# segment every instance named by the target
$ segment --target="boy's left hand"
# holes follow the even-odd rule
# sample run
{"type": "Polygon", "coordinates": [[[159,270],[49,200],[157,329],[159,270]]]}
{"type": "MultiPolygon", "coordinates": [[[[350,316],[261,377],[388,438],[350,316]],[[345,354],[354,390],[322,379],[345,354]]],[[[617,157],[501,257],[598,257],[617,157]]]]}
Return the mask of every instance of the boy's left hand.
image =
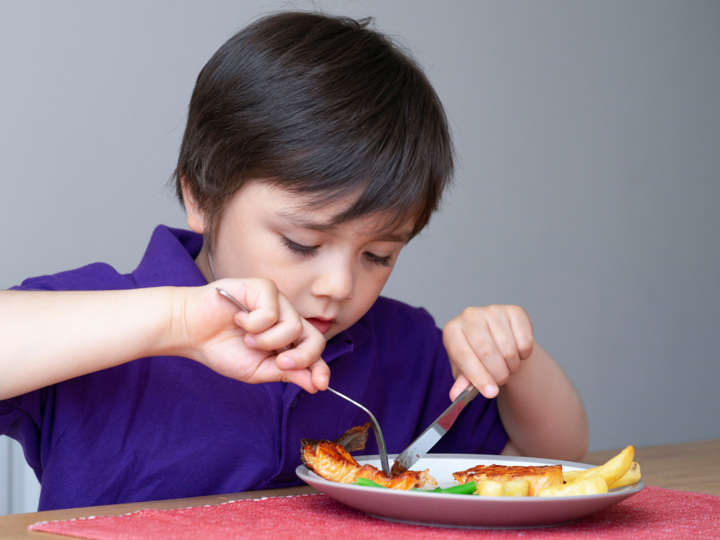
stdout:
{"type": "Polygon", "coordinates": [[[534,343],[532,322],[527,313],[519,306],[507,305],[490,305],[492,306],[466,308],[461,314],[446,324],[443,331],[443,341],[449,356],[454,376],[456,380],[450,392],[450,397],[453,401],[469,384],[473,384],[485,397],[490,398],[497,396],[500,386],[506,383],[511,375],[517,373],[521,367],[521,361],[526,359],[531,355],[534,343]]]}

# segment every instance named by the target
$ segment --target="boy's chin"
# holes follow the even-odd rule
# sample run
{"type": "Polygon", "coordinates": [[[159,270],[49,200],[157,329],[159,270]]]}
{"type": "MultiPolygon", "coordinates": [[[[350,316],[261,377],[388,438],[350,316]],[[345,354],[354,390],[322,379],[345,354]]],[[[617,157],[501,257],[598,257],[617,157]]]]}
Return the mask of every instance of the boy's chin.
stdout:
{"type": "Polygon", "coordinates": [[[323,336],[325,339],[327,341],[339,334],[342,330],[337,330],[333,328],[332,328],[327,332],[323,333],[323,336]]]}
{"type": "Polygon", "coordinates": [[[323,333],[323,335],[326,341],[328,341],[345,330],[347,328],[343,327],[339,327],[338,325],[334,324],[333,324],[329,330],[327,332],[323,333]]]}

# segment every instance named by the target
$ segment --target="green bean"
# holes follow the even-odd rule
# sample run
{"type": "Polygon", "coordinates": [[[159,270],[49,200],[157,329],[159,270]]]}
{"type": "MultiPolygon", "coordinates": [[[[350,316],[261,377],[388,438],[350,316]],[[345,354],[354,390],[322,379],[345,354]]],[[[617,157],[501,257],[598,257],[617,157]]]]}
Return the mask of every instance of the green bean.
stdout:
{"type": "Polygon", "coordinates": [[[449,494],[474,494],[477,489],[477,485],[475,481],[472,481],[465,484],[456,485],[448,488],[444,488],[438,487],[432,490],[427,490],[415,489],[412,491],[420,491],[428,493],[449,494]]]}
{"type": "MultiPolygon", "coordinates": [[[[432,490],[423,490],[413,489],[413,491],[421,491],[431,493],[456,494],[474,494],[477,489],[476,481],[472,481],[465,484],[456,485],[448,488],[437,487],[432,490]]],[[[385,487],[371,480],[364,478],[356,478],[355,484],[361,486],[387,489],[385,487]]]]}
{"type": "Polygon", "coordinates": [[[354,483],[360,486],[370,487],[381,488],[385,489],[385,486],[383,486],[375,482],[365,478],[356,478],[356,480],[354,483]]]}
{"type": "Polygon", "coordinates": [[[474,494],[477,489],[476,481],[472,481],[467,483],[454,486],[447,488],[441,490],[441,493],[456,494],[474,494]]]}

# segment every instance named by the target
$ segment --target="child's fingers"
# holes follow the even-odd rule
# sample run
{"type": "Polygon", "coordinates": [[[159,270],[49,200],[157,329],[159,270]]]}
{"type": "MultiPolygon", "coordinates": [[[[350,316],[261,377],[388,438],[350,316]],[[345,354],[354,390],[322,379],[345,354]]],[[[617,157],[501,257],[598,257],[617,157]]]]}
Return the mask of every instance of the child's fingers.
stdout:
{"type": "Polygon", "coordinates": [[[284,382],[296,384],[305,390],[309,393],[314,394],[320,389],[315,386],[312,380],[312,375],[310,371],[306,369],[302,370],[286,371],[282,373],[282,381],[284,382]]]}
{"type": "MultiPolygon", "coordinates": [[[[322,364],[324,364],[320,356],[324,349],[326,342],[324,336],[313,326],[305,320],[301,318],[302,330],[301,335],[289,344],[289,348],[278,354],[276,361],[278,368],[285,370],[292,370],[309,368],[319,362],[323,363],[315,369],[321,370],[318,373],[318,378],[322,373],[322,364]]],[[[329,378],[329,368],[326,373],[329,378]]]]}
{"type": "MultiPolygon", "coordinates": [[[[520,357],[516,340],[507,310],[503,309],[506,306],[492,306],[489,308],[489,315],[487,318],[487,324],[493,341],[499,353],[503,359],[510,375],[518,372],[520,368],[520,357]]],[[[502,384],[507,381],[496,380],[502,384]]]]}
{"type": "Polygon", "coordinates": [[[281,372],[281,381],[298,385],[309,393],[313,394],[322,389],[315,384],[312,372],[308,369],[303,369],[301,370],[290,370],[281,372]]]}
{"type": "Polygon", "coordinates": [[[214,282],[207,286],[213,300],[212,311],[217,312],[219,304],[222,310],[234,310],[234,320],[237,325],[249,334],[261,333],[276,324],[280,317],[280,294],[275,283],[267,279],[254,278],[250,279],[225,279],[214,282]],[[218,291],[223,291],[219,295],[218,291]],[[236,304],[234,308],[231,304],[236,304]]]}
{"type": "Polygon", "coordinates": [[[529,358],[532,353],[534,344],[533,329],[532,321],[526,311],[518,306],[511,306],[512,308],[508,314],[508,318],[517,346],[519,358],[522,360],[529,358]]]}
{"type": "MultiPolygon", "coordinates": [[[[313,373],[310,369],[282,370],[278,368],[274,357],[268,357],[259,364],[252,377],[247,382],[253,383],[272,382],[283,382],[296,384],[308,392],[313,393],[323,389],[320,385],[316,385],[314,381],[313,373]]],[[[320,360],[324,365],[324,361],[320,360]]]]}
{"type": "Polygon", "coordinates": [[[243,307],[235,315],[235,322],[248,333],[252,335],[261,333],[274,326],[280,319],[282,315],[281,294],[273,281],[265,279],[246,279],[241,282],[236,298],[243,307]]]}
{"type": "Polygon", "coordinates": [[[329,384],[330,369],[322,358],[309,367],[311,374],[311,379],[314,386],[318,389],[323,391],[326,390],[329,384]]]}
{"type": "MultiPolygon", "coordinates": [[[[278,291],[277,300],[279,308],[278,318],[270,327],[258,333],[248,332],[245,338],[246,343],[251,347],[270,351],[293,347],[293,344],[303,339],[309,339],[311,344],[316,344],[317,340],[309,328],[322,337],[310,324],[303,320],[284,295],[278,291]]],[[[308,350],[307,344],[304,349],[308,350]]],[[[320,356],[318,352],[316,358],[320,356]]],[[[324,339],[322,341],[324,348],[324,339]]]]}
{"type": "Polygon", "coordinates": [[[460,374],[451,388],[449,395],[452,402],[466,389],[470,382],[464,375],[460,374]]]}
{"type": "Polygon", "coordinates": [[[478,357],[476,352],[469,342],[460,325],[452,321],[447,324],[443,333],[443,340],[449,356],[450,360],[471,383],[486,397],[494,397],[498,392],[498,386],[495,378],[478,357]]]}
{"type": "MultiPolygon", "coordinates": [[[[461,358],[473,362],[472,353],[475,363],[481,363],[493,378],[495,383],[501,385],[506,382],[510,374],[510,370],[507,362],[497,344],[493,330],[500,333],[506,337],[506,333],[502,329],[502,325],[496,323],[493,318],[486,318],[483,310],[479,309],[475,311],[466,310],[467,315],[462,321],[462,335],[458,335],[458,339],[462,340],[463,335],[472,350],[466,353],[461,350],[461,358]]],[[[466,369],[460,368],[466,375],[470,375],[466,369]]]]}

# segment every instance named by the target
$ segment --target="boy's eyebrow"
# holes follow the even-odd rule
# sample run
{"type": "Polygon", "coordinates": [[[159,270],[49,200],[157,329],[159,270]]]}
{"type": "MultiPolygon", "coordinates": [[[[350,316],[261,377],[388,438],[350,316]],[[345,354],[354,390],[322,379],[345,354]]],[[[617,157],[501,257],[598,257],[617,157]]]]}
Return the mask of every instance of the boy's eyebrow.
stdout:
{"type": "Polygon", "coordinates": [[[408,243],[411,237],[410,233],[406,233],[402,234],[398,233],[391,232],[387,233],[381,233],[375,238],[379,241],[390,242],[404,243],[408,243]]]}
{"type": "Polygon", "coordinates": [[[330,232],[338,226],[331,222],[326,223],[313,221],[304,217],[301,217],[291,212],[279,211],[276,215],[280,218],[299,228],[304,228],[321,232],[330,232]]]}
{"type": "MultiPolygon", "coordinates": [[[[304,217],[299,216],[290,212],[279,211],[277,216],[295,226],[299,228],[304,228],[320,232],[331,232],[337,228],[338,224],[330,222],[325,223],[313,221],[304,217]]],[[[392,232],[383,232],[379,233],[375,240],[389,242],[407,243],[411,238],[411,232],[402,232],[404,233],[392,232]]]]}

